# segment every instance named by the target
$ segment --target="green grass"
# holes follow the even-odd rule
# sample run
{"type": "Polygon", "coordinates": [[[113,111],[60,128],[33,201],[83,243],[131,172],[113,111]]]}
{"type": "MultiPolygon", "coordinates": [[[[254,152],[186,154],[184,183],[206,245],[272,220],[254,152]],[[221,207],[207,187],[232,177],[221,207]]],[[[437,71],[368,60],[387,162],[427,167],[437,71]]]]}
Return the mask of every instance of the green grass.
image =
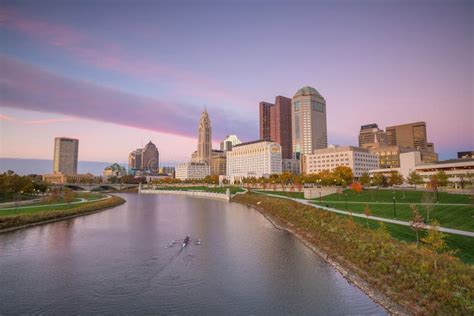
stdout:
{"type": "MultiPolygon", "coordinates": [[[[345,201],[345,194],[347,194],[347,200],[357,202],[393,202],[393,196],[395,196],[397,202],[410,203],[419,203],[422,199],[424,192],[420,191],[399,190],[375,189],[368,189],[358,193],[351,190],[346,190],[341,194],[331,194],[322,198],[326,201],[345,201]]],[[[469,204],[474,202],[472,195],[460,194],[453,194],[442,192],[438,192],[438,202],[441,203],[464,204],[469,204]]]]}
{"type": "Polygon", "coordinates": [[[91,204],[96,201],[88,201],[88,202],[66,205],[50,205],[46,204],[42,206],[36,207],[23,207],[16,209],[10,209],[4,210],[0,209],[0,217],[7,216],[11,216],[29,214],[39,213],[47,211],[69,210],[73,210],[82,206],[91,204]]]}
{"type": "MultiPolygon", "coordinates": [[[[447,246],[451,250],[457,250],[455,255],[464,262],[470,264],[474,264],[474,238],[466,236],[451,234],[445,234],[447,246]]],[[[416,243],[416,233],[410,227],[388,223],[384,223],[393,238],[406,242],[412,243],[416,243]]],[[[353,217],[354,222],[363,226],[366,227],[367,220],[363,218],[353,217]]],[[[380,227],[379,222],[373,220],[369,220],[369,227],[372,229],[376,229],[380,227]]],[[[420,239],[426,235],[426,231],[420,231],[419,235],[420,239]]],[[[341,214],[337,214],[341,216],[348,216],[341,214]]]]}
{"type": "MultiPolygon", "coordinates": [[[[456,229],[470,231],[474,231],[474,206],[456,205],[434,205],[432,210],[430,212],[430,221],[436,219],[442,227],[446,227],[456,229]]],[[[372,215],[380,217],[394,219],[394,211],[393,204],[387,204],[367,203],[372,215]]],[[[409,204],[396,204],[396,219],[406,221],[410,221],[412,218],[412,211],[409,204]]],[[[356,213],[363,213],[366,206],[366,204],[347,202],[347,210],[356,213]]],[[[328,201],[324,201],[320,204],[318,200],[315,204],[322,205],[343,210],[345,211],[346,207],[345,203],[336,203],[328,201]]],[[[421,216],[427,220],[427,214],[426,210],[422,205],[418,205],[417,209],[421,216]]]]}
{"type": "Polygon", "coordinates": [[[302,192],[290,192],[276,191],[270,190],[266,191],[260,190],[255,190],[256,192],[260,192],[270,194],[285,196],[289,197],[294,198],[304,199],[304,193],[302,192]]]}

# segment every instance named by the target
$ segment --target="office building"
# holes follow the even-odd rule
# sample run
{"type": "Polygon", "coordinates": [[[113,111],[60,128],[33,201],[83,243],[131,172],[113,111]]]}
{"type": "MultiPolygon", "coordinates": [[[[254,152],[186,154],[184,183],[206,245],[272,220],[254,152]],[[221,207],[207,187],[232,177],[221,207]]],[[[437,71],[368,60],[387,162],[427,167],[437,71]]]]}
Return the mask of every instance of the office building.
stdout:
{"type": "Polygon", "coordinates": [[[474,151],[465,151],[461,152],[458,152],[457,155],[458,159],[464,159],[469,158],[474,159],[474,151]]]}
{"type": "Polygon", "coordinates": [[[404,147],[412,148],[416,149],[420,151],[427,151],[428,147],[426,124],[425,122],[414,122],[416,123],[411,123],[400,125],[386,127],[387,140],[387,144],[394,146],[396,145],[404,147]]]}
{"type": "Polygon", "coordinates": [[[370,170],[379,168],[379,162],[377,154],[370,153],[368,149],[351,146],[331,146],[327,148],[314,150],[313,154],[307,154],[303,156],[302,161],[303,173],[309,174],[314,173],[318,173],[325,170],[331,171],[337,167],[344,166],[351,168],[355,178],[359,178],[364,173],[370,170]]]}
{"type": "Polygon", "coordinates": [[[319,149],[327,148],[327,133],[326,110],[326,101],[317,90],[311,87],[303,87],[297,91],[292,100],[292,144],[294,157],[298,159],[301,155],[308,154],[312,154],[314,150],[319,149]]]}
{"type": "Polygon", "coordinates": [[[188,163],[183,163],[176,165],[175,170],[175,178],[182,180],[188,180],[192,179],[199,180],[204,178],[210,174],[210,169],[209,164],[202,162],[203,163],[195,162],[186,162],[188,163]]]}
{"type": "Polygon", "coordinates": [[[206,110],[204,110],[201,115],[199,123],[198,134],[197,162],[210,164],[210,161],[212,149],[212,132],[210,119],[208,114],[206,110]]]}
{"type": "Polygon", "coordinates": [[[210,174],[213,175],[225,175],[226,171],[226,155],[225,151],[217,150],[212,149],[212,152],[210,162],[210,174]]]}
{"type": "Polygon", "coordinates": [[[358,139],[359,141],[359,147],[364,148],[368,148],[382,146],[386,145],[387,140],[386,139],[386,134],[383,130],[379,129],[377,124],[373,123],[374,124],[363,125],[360,130],[358,139]]]}
{"type": "Polygon", "coordinates": [[[69,175],[77,174],[78,156],[78,150],[79,140],[77,139],[62,137],[56,137],[55,140],[54,152],[53,165],[53,173],[61,173],[69,175]]]}
{"type": "Polygon", "coordinates": [[[241,143],[240,139],[235,135],[227,135],[225,139],[221,142],[220,143],[220,149],[221,151],[225,151],[232,150],[232,147],[241,143]]]}
{"type": "Polygon", "coordinates": [[[256,141],[240,144],[233,147],[232,151],[227,151],[226,154],[227,159],[226,164],[226,177],[233,183],[247,177],[267,177],[273,174],[280,174],[282,171],[282,165],[281,146],[275,142],[263,140],[256,141]]]}
{"type": "Polygon", "coordinates": [[[400,154],[410,152],[416,151],[415,149],[406,147],[396,146],[388,146],[374,147],[368,148],[369,152],[376,154],[379,158],[379,168],[400,168],[400,154]]]}
{"type": "Polygon", "coordinates": [[[282,172],[286,173],[284,172],[295,174],[299,174],[300,172],[300,160],[293,158],[285,158],[283,159],[282,160],[282,172]]]}
{"type": "Polygon", "coordinates": [[[454,184],[455,187],[462,186],[461,183],[467,179],[472,179],[474,176],[474,159],[470,158],[454,159],[442,161],[438,161],[433,163],[423,163],[421,157],[421,153],[418,151],[409,152],[400,154],[400,167],[396,168],[384,168],[372,170],[368,173],[372,176],[376,174],[381,174],[389,176],[391,172],[396,171],[402,175],[406,182],[409,175],[412,171],[416,171],[422,178],[426,185],[430,180],[430,177],[441,171],[445,172],[448,177],[448,181],[454,184]]]}
{"type": "Polygon", "coordinates": [[[105,178],[112,177],[121,177],[127,175],[127,173],[126,168],[123,167],[117,163],[115,163],[110,166],[106,167],[103,171],[103,175],[105,178]]]}
{"type": "Polygon", "coordinates": [[[157,174],[159,171],[159,152],[156,146],[150,140],[149,143],[145,146],[141,152],[141,168],[144,172],[146,174],[157,174]]]}
{"type": "Polygon", "coordinates": [[[141,170],[142,168],[142,152],[143,150],[139,148],[129,154],[128,165],[129,170],[141,170]]]}
{"type": "Polygon", "coordinates": [[[291,114],[291,99],[281,96],[276,96],[274,104],[263,102],[260,103],[260,138],[263,140],[271,140],[276,142],[282,146],[282,158],[292,158],[292,132],[291,125],[292,121],[291,114]]]}

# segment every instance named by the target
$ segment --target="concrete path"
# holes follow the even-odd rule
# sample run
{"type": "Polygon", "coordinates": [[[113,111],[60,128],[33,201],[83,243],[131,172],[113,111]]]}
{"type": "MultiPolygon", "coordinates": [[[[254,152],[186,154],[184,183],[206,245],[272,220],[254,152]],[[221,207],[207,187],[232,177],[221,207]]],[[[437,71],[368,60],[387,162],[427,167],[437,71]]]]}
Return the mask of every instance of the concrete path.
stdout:
{"type": "MultiPolygon", "coordinates": [[[[257,192],[257,193],[274,197],[287,199],[310,206],[316,208],[318,208],[337,213],[347,215],[351,215],[355,217],[366,218],[365,214],[353,213],[333,208],[319,205],[313,203],[313,201],[309,200],[293,198],[279,195],[265,193],[261,192],[257,192]]],[[[409,222],[386,218],[374,216],[370,216],[368,220],[374,220],[389,223],[401,225],[406,226],[410,226],[409,222]]],[[[471,237],[474,237],[474,232],[460,230],[442,227],[440,227],[439,230],[446,233],[454,234],[471,237]]],[[[424,228],[428,229],[432,227],[429,225],[425,225],[424,228]]]]}
{"type": "MultiPolygon", "coordinates": [[[[47,204],[28,206],[16,207],[4,208],[0,208],[0,211],[9,210],[19,210],[27,208],[37,208],[49,206],[52,207],[68,205],[68,203],[59,203],[57,204],[47,204]]],[[[92,202],[104,200],[112,197],[109,195],[108,195],[103,198],[94,200],[88,200],[84,198],[78,198],[81,200],[69,203],[70,205],[82,203],[87,202],[92,202]]]]}

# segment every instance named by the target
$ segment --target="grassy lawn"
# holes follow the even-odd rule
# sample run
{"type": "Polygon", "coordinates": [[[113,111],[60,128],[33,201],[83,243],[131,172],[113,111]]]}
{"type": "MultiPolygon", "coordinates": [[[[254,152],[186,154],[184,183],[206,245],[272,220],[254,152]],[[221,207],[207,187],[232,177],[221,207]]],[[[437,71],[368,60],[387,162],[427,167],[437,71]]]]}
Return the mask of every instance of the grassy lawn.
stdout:
{"type": "Polygon", "coordinates": [[[289,197],[294,198],[304,199],[304,193],[302,192],[291,192],[275,191],[271,190],[267,191],[259,190],[255,190],[256,192],[260,192],[270,194],[285,196],[289,197]]]}
{"type": "MultiPolygon", "coordinates": [[[[450,228],[470,231],[474,231],[474,206],[456,205],[435,205],[430,212],[430,220],[436,219],[440,224],[441,226],[450,228]]],[[[373,216],[394,219],[394,211],[393,204],[384,204],[370,203],[369,201],[368,206],[373,216]]],[[[412,217],[412,212],[409,204],[396,204],[396,219],[406,221],[410,221],[412,217]]],[[[363,213],[366,206],[366,204],[348,202],[347,205],[347,210],[355,213],[363,213]]],[[[323,201],[322,205],[343,210],[346,210],[346,206],[345,203],[336,203],[329,201],[323,201]]],[[[421,204],[416,207],[423,218],[427,219],[427,213],[425,209],[421,204]]],[[[318,200],[315,204],[320,204],[318,200]]]]}
{"type": "MultiPolygon", "coordinates": [[[[394,194],[397,202],[410,203],[420,203],[424,192],[418,191],[401,190],[373,189],[364,190],[360,193],[356,193],[351,190],[344,190],[343,194],[334,194],[323,197],[324,201],[335,201],[339,200],[342,201],[345,199],[344,194],[347,194],[347,200],[357,202],[392,202],[394,194]]],[[[438,192],[439,203],[466,204],[474,203],[473,195],[457,194],[438,192]]]]}
{"type": "MultiPolygon", "coordinates": [[[[457,250],[455,255],[464,262],[470,264],[474,264],[474,238],[470,237],[451,234],[445,234],[448,247],[452,250],[457,250]]],[[[416,233],[409,227],[388,223],[384,223],[393,238],[406,242],[416,243],[416,233]]],[[[355,222],[366,227],[367,220],[363,218],[353,217],[354,222],[355,222]]],[[[373,220],[369,220],[369,226],[371,229],[375,229],[379,228],[379,223],[373,220]]],[[[425,231],[419,231],[420,238],[424,237],[426,233],[425,231]]],[[[345,216],[347,215],[337,214],[341,216],[345,216]]]]}
{"type": "Polygon", "coordinates": [[[0,209],[0,217],[7,216],[19,215],[28,214],[39,213],[49,211],[54,211],[73,210],[82,206],[91,204],[96,201],[88,201],[88,202],[66,205],[59,205],[53,206],[55,205],[44,204],[43,206],[35,207],[23,207],[16,209],[10,209],[4,210],[0,209]]]}

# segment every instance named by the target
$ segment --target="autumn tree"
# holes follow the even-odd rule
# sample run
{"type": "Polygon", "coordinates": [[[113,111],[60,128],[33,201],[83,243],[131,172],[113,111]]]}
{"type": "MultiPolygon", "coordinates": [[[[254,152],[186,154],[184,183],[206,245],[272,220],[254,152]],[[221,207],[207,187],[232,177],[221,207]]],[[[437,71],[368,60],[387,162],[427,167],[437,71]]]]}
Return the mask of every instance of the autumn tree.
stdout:
{"type": "Polygon", "coordinates": [[[359,180],[359,181],[363,186],[371,184],[370,183],[370,177],[368,173],[366,172],[364,172],[361,176],[359,180]]]}
{"type": "Polygon", "coordinates": [[[433,220],[428,230],[427,236],[421,239],[428,247],[431,250],[435,253],[434,260],[434,264],[435,272],[437,269],[437,258],[436,254],[441,254],[447,247],[446,240],[445,242],[446,235],[441,232],[439,224],[436,220],[433,220]]]}
{"type": "Polygon", "coordinates": [[[64,188],[63,198],[65,203],[69,204],[67,205],[69,206],[72,201],[73,201],[75,197],[75,193],[71,189],[66,187],[67,188],[64,188]]]}
{"type": "Polygon", "coordinates": [[[360,182],[355,182],[351,184],[351,190],[355,191],[354,192],[354,193],[358,193],[362,192],[363,187],[362,186],[360,182]]]}
{"type": "Polygon", "coordinates": [[[413,170],[413,171],[409,173],[407,180],[408,183],[415,186],[415,190],[416,188],[416,186],[420,184],[423,184],[423,177],[416,172],[416,170],[413,170]]]}
{"type": "Polygon", "coordinates": [[[424,222],[423,218],[418,211],[415,205],[411,205],[410,207],[412,211],[412,217],[410,223],[410,228],[416,232],[416,246],[418,246],[419,242],[419,231],[423,229],[424,229],[424,222]]]}
{"type": "Polygon", "coordinates": [[[353,173],[351,168],[346,166],[339,166],[332,170],[332,172],[333,176],[336,181],[337,184],[348,184],[352,182],[353,180],[353,173]]]}
{"type": "Polygon", "coordinates": [[[434,196],[433,192],[425,191],[422,196],[421,201],[421,203],[427,214],[427,220],[429,223],[430,219],[430,215],[433,210],[435,205],[434,204],[436,201],[435,194],[434,196]]]}
{"type": "Polygon", "coordinates": [[[383,174],[377,173],[373,175],[373,184],[377,186],[377,187],[382,186],[386,186],[387,184],[387,179],[383,174]]]}
{"type": "Polygon", "coordinates": [[[364,213],[366,217],[367,221],[367,228],[369,228],[369,217],[370,217],[372,213],[369,207],[368,203],[367,202],[364,209],[364,213]]]}
{"type": "Polygon", "coordinates": [[[394,171],[390,173],[389,181],[388,179],[390,186],[399,185],[403,184],[404,180],[402,175],[397,171],[394,171]]]}

